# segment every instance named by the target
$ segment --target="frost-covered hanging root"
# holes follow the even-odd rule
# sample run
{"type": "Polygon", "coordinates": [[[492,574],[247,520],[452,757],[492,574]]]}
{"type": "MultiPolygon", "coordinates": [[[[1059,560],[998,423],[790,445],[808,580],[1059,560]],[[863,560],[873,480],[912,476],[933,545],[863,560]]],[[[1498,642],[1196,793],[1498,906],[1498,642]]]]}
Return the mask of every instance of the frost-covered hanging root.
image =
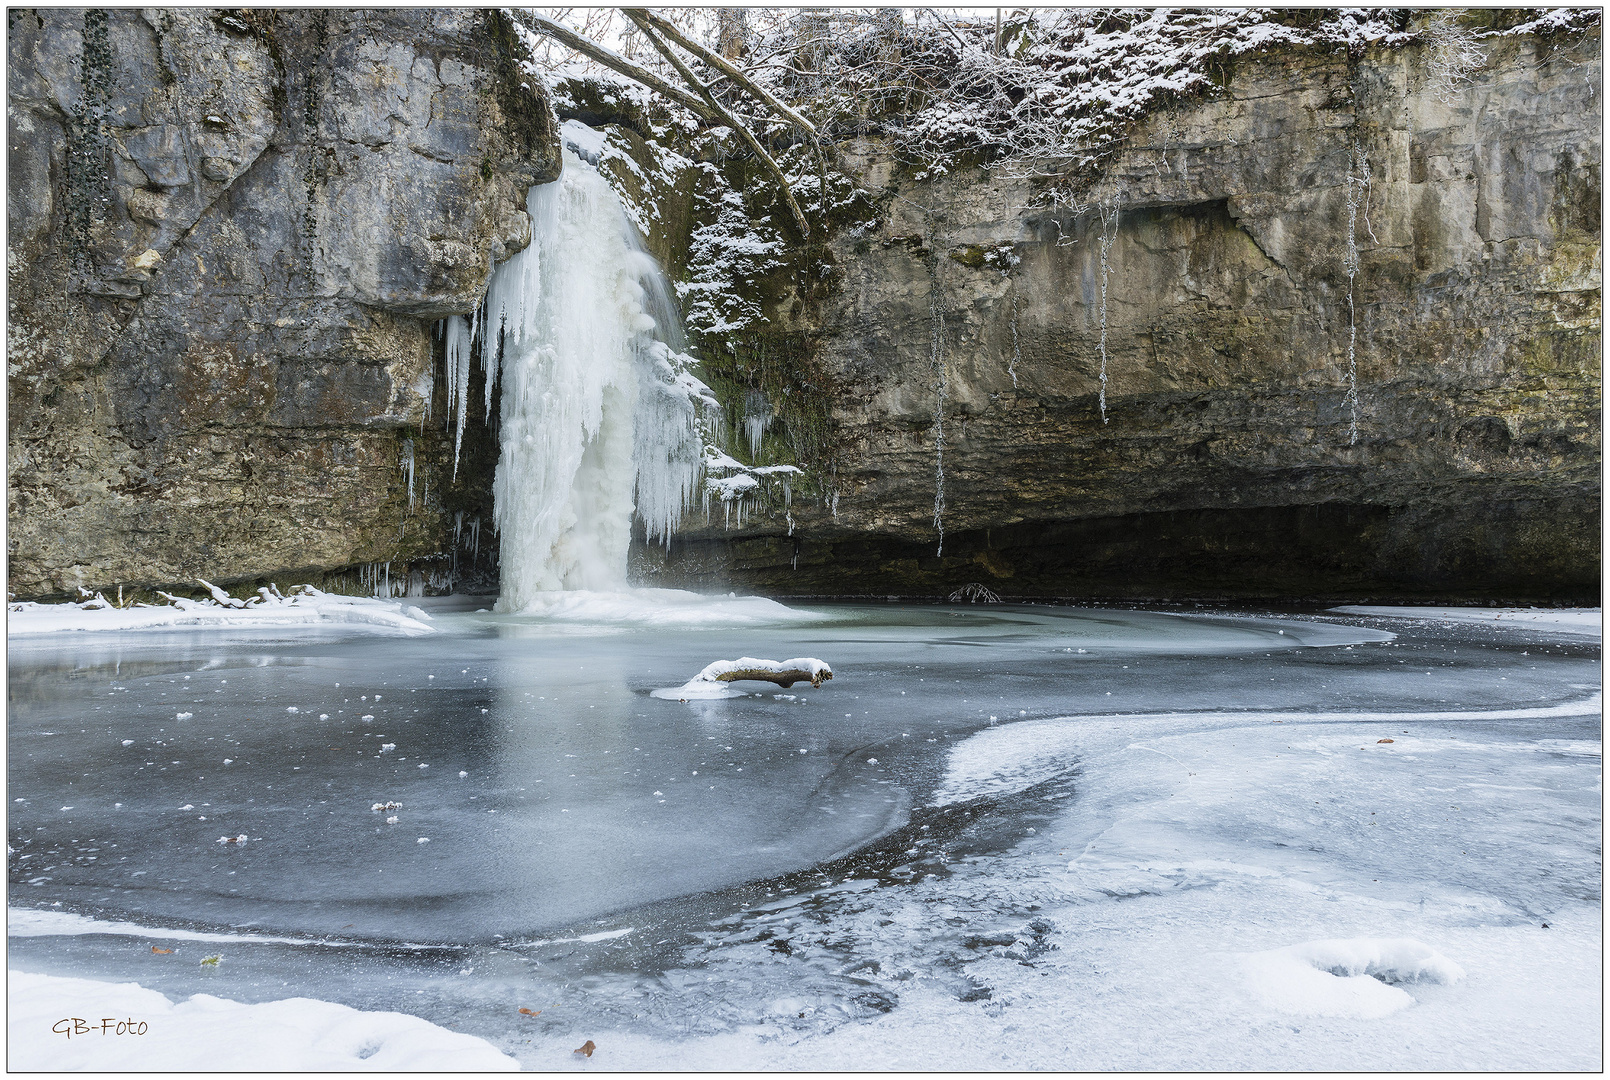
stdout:
{"type": "Polygon", "coordinates": [[[1108,300],[1109,254],[1117,234],[1119,214],[1119,196],[1115,190],[1111,196],[1097,203],[1102,226],[1099,241],[1100,279],[1100,300],[1099,375],[1098,407],[1102,423],[1107,424],[1106,405],[1106,393],[1108,381],[1108,356],[1107,347],[1108,325],[1108,300]]]}
{"type": "Polygon", "coordinates": [[[1355,282],[1359,267],[1359,254],[1356,236],[1360,205],[1368,194],[1370,180],[1368,160],[1357,138],[1352,146],[1352,153],[1346,187],[1348,210],[1348,226],[1344,267],[1348,281],[1347,301],[1349,322],[1347,361],[1348,388],[1345,399],[1349,409],[1349,446],[1358,443],[1359,400],[1357,376],[1355,282]]]}
{"type": "MultiPolygon", "coordinates": [[[[944,534],[943,517],[945,505],[943,456],[944,452],[944,411],[947,388],[947,375],[944,353],[944,327],[940,299],[937,258],[929,254],[931,336],[930,366],[935,379],[935,480],[934,525],[938,535],[936,557],[942,555],[944,534]]],[[[935,245],[930,237],[930,250],[935,245]]]]}
{"type": "Polygon", "coordinates": [[[1010,325],[1012,340],[1012,354],[1007,366],[1008,373],[1011,378],[1014,390],[1018,389],[1017,366],[1021,359],[1019,331],[1019,311],[1018,298],[1013,271],[1020,265],[1022,261],[1010,244],[1003,244],[996,247],[992,253],[1000,267],[1002,276],[1007,280],[1007,295],[1010,306],[1010,325]]]}
{"type": "Polygon", "coordinates": [[[1424,61],[1428,86],[1437,100],[1445,105],[1452,105],[1466,86],[1471,83],[1470,75],[1486,63],[1486,55],[1479,46],[1476,30],[1460,25],[1461,12],[1455,8],[1431,13],[1421,34],[1425,42],[1424,61]]]}

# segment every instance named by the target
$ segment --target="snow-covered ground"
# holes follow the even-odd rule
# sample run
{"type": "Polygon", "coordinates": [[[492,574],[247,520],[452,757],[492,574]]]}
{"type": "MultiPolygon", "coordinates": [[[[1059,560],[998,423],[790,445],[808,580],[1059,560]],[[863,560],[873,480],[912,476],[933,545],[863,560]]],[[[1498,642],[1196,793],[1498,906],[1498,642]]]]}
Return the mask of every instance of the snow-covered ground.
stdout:
{"type": "Polygon", "coordinates": [[[1550,615],[1464,621],[1417,609],[1289,618],[995,607],[869,607],[811,610],[812,620],[631,630],[574,623],[533,637],[530,618],[436,613],[439,635],[417,641],[366,639],[265,662],[259,654],[129,671],[128,652],[64,678],[35,654],[13,671],[11,871],[13,969],[137,981],[178,1000],[204,992],[270,1007],[289,995],[418,1014],[543,1070],[976,1069],[1597,1069],[1602,1066],[1601,715],[1596,614],[1560,633],[1550,615]],[[647,694],[722,655],[823,656],[835,677],[818,688],[681,704],[647,694]],[[232,814],[252,842],[227,853],[215,840],[232,814]],[[386,826],[370,804],[394,797],[407,826],[386,826]],[[215,975],[197,975],[197,957],[225,954],[215,975]]]}
{"type": "Polygon", "coordinates": [[[432,1071],[473,1072],[518,1070],[518,1063],[481,1039],[439,1027],[417,1017],[395,1012],[369,1012],[301,997],[249,1005],[202,993],[179,1002],[135,984],[49,976],[13,970],[8,971],[8,1068],[13,1071],[189,1072],[432,1071]]]}

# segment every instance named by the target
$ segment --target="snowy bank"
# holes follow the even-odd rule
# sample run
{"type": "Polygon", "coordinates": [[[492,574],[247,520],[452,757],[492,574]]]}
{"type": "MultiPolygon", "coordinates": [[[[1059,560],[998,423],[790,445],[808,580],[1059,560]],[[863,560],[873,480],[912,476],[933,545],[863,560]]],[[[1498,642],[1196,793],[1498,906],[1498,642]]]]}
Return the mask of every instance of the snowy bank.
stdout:
{"type": "Polygon", "coordinates": [[[1492,608],[1347,605],[1329,609],[1330,613],[1388,618],[1400,618],[1431,622],[1474,624],[1496,627],[1515,628],[1596,639],[1602,638],[1603,613],[1601,608],[1492,608]]]}
{"type": "Polygon", "coordinates": [[[176,1004],[162,994],[134,983],[113,983],[8,971],[8,1069],[18,1071],[76,1070],[117,1071],[515,1071],[519,1064],[484,1041],[402,1013],[361,1011],[342,1005],[300,997],[251,1005],[200,993],[176,1004]]]}
{"type": "Polygon", "coordinates": [[[287,597],[272,586],[258,589],[259,597],[248,600],[236,599],[205,580],[213,599],[200,601],[163,594],[171,603],[163,605],[139,604],[118,608],[99,594],[79,603],[48,604],[25,602],[8,603],[7,634],[12,637],[75,631],[113,631],[208,628],[265,628],[314,625],[364,626],[411,636],[435,633],[428,614],[416,607],[389,600],[324,593],[308,585],[295,586],[287,597]]]}
{"type": "Polygon", "coordinates": [[[797,682],[809,681],[814,688],[833,677],[831,669],[824,661],[814,658],[798,658],[782,661],[748,657],[713,662],[682,686],[652,690],[652,697],[675,700],[694,700],[745,696],[745,692],[729,686],[732,681],[762,681],[773,682],[786,688],[797,682]]]}

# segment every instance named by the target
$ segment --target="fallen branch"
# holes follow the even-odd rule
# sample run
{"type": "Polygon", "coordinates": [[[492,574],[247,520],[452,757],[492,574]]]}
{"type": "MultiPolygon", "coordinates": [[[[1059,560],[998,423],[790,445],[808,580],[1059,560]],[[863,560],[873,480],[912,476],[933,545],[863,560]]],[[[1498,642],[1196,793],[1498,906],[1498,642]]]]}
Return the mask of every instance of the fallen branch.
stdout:
{"type": "Polygon", "coordinates": [[[669,62],[686,84],[695,90],[708,108],[719,116],[719,122],[734,129],[777,181],[787,204],[803,237],[809,235],[810,227],[794,196],[786,175],[762,145],[749,127],[726,109],[680,59],[669,45],[659,37],[647,19],[636,12],[640,9],[623,9],[653,47],[669,62]]]}
{"type": "Polygon", "coordinates": [[[749,78],[738,68],[723,57],[690,39],[673,24],[647,9],[637,8],[621,9],[635,21],[645,20],[667,38],[712,67],[720,71],[749,94],[768,105],[780,115],[811,137],[815,142],[816,128],[807,119],[749,78]]]}
{"type": "Polygon", "coordinates": [[[639,83],[692,112],[709,123],[730,124],[730,120],[698,98],[672,85],[650,71],[550,18],[525,9],[509,8],[508,13],[529,30],[552,38],[597,62],[639,83]]]}
{"type": "MultiPolygon", "coordinates": [[[[820,661],[797,659],[782,662],[760,661],[756,663],[778,666],[756,667],[748,666],[722,672],[711,677],[716,681],[724,682],[747,681],[765,681],[774,683],[784,688],[790,688],[796,682],[809,681],[814,689],[820,687],[821,683],[832,678],[832,671],[820,661]]],[[[720,662],[743,664],[750,663],[749,657],[735,662],[720,662]]]]}

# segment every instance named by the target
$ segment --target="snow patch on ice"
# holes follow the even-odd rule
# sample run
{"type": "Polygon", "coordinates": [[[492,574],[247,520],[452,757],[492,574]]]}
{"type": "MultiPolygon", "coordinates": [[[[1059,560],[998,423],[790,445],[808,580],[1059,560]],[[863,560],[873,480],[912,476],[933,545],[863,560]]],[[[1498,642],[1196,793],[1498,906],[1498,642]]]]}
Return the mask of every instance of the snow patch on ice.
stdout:
{"type": "Polygon", "coordinates": [[[1480,625],[1509,629],[1519,629],[1602,639],[1603,613],[1602,608],[1517,608],[1411,607],[1348,605],[1329,609],[1332,613],[1480,625]]]}
{"type": "Polygon", "coordinates": [[[1192,722],[1207,727],[1227,727],[1250,724],[1291,723],[1407,723],[1417,721],[1470,721],[1533,720],[1597,714],[1601,710],[1602,694],[1596,693],[1580,700],[1552,706],[1476,711],[1420,712],[1225,712],[1089,715],[1020,722],[981,730],[950,750],[946,776],[929,804],[938,807],[982,797],[1012,794],[1040,784],[1070,769],[1098,731],[1116,724],[1132,726],[1155,722],[1192,722]]]}
{"type": "Polygon", "coordinates": [[[15,1070],[174,1071],[488,1071],[517,1071],[518,1063],[480,1038],[445,1029],[420,1018],[396,1012],[370,1012],[304,997],[249,1005],[201,993],[179,1003],[135,983],[109,982],[8,971],[8,1067],[15,1070]],[[100,1017],[134,1018],[147,1025],[144,1035],[117,1037],[92,1026],[91,1034],[68,1038],[52,1030],[63,1018],[75,1016],[100,1024],[100,1017]]]}
{"type": "Polygon", "coordinates": [[[1464,978],[1463,968],[1419,941],[1409,938],[1353,938],[1317,940],[1240,957],[1240,964],[1252,996],[1272,1009],[1292,1015],[1377,1019],[1414,1004],[1415,999],[1399,985],[1416,983],[1453,984],[1464,978]]]}

